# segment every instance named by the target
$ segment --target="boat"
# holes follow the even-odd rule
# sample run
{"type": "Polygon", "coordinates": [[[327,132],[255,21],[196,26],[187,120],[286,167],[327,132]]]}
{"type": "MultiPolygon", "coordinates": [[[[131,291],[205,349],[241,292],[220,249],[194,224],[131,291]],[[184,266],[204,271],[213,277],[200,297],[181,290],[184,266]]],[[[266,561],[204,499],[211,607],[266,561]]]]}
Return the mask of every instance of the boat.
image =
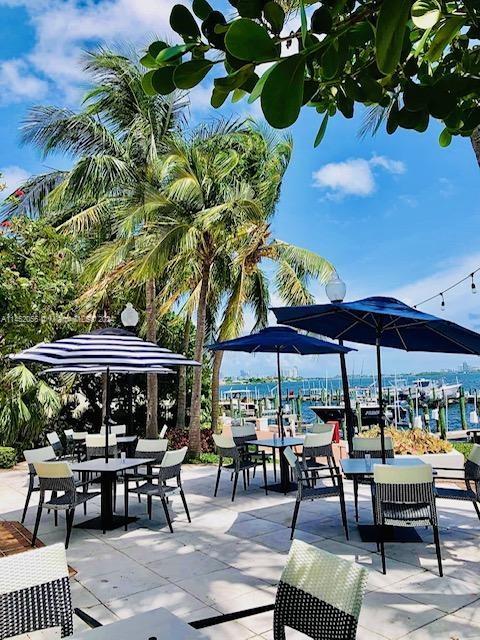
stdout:
{"type": "Polygon", "coordinates": [[[445,384],[442,380],[442,382],[425,378],[421,378],[416,380],[415,380],[413,384],[403,390],[405,395],[415,398],[418,394],[419,401],[430,401],[443,399],[449,401],[458,399],[461,386],[461,383],[455,383],[445,384]]]}

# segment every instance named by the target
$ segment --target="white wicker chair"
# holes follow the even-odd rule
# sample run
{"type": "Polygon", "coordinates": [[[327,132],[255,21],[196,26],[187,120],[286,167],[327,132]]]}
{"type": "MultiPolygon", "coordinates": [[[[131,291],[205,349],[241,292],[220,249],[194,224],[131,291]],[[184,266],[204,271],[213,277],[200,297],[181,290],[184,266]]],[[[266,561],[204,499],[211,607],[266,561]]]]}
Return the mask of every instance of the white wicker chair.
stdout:
{"type": "Polygon", "coordinates": [[[57,459],[53,447],[50,445],[45,447],[23,451],[23,454],[28,465],[29,473],[27,494],[22,516],[21,522],[24,523],[32,493],[39,490],[38,480],[33,462],[53,461],[57,459]]]}

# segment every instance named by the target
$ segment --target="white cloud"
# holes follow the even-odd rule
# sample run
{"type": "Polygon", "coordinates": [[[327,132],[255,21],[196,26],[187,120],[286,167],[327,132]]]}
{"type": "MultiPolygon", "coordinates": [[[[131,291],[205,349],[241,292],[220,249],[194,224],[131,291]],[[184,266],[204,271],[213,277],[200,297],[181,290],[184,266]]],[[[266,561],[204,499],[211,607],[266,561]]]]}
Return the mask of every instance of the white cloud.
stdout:
{"type": "Polygon", "coordinates": [[[17,188],[21,185],[28,179],[30,175],[27,171],[20,167],[16,166],[8,166],[0,169],[1,178],[0,182],[4,183],[6,187],[4,194],[11,194],[17,188]]]}
{"type": "Polygon", "coordinates": [[[83,52],[100,44],[112,46],[112,43],[127,42],[138,48],[148,44],[158,36],[174,38],[169,25],[169,15],[175,0],[143,0],[136,2],[129,0],[105,0],[101,2],[85,2],[81,0],[54,0],[34,2],[30,0],[0,0],[0,5],[24,7],[35,32],[34,47],[20,59],[5,62],[6,72],[14,81],[14,90],[2,83],[0,74],[0,86],[3,90],[5,99],[13,101],[24,98],[42,97],[46,89],[47,80],[56,91],[56,101],[59,102],[58,93],[65,100],[76,98],[78,90],[86,81],[80,61],[83,52]]]}
{"type": "Polygon", "coordinates": [[[369,160],[358,158],[352,158],[342,162],[326,164],[313,174],[314,186],[326,190],[328,199],[340,199],[346,196],[353,195],[363,197],[370,196],[376,190],[375,169],[380,168],[392,174],[398,175],[405,172],[406,168],[403,162],[385,157],[375,155],[369,160]]]}
{"type": "Polygon", "coordinates": [[[0,102],[4,103],[11,102],[18,102],[27,99],[41,99],[47,94],[48,85],[45,81],[32,74],[27,64],[22,60],[8,60],[0,63],[0,102]]]}

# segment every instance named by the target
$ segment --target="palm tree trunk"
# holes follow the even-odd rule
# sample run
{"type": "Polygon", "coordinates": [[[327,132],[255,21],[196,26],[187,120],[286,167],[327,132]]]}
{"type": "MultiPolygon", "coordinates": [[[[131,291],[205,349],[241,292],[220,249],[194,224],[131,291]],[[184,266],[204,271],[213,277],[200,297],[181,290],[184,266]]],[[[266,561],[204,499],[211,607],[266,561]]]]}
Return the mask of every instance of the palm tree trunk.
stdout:
{"type": "MultiPolygon", "coordinates": [[[[177,429],[184,429],[186,425],[186,404],[187,398],[186,375],[186,367],[179,367],[178,382],[177,407],[177,429]]],[[[188,313],[185,323],[182,345],[182,354],[186,355],[189,347],[191,328],[191,317],[188,313]]]]}
{"type": "Polygon", "coordinates": [[[212,394],[212,429],[214,433],[217,433],[219,428],[218,422],[219,414],[219,399],[220,373],[223,356],[224,351],[215,351],[213,360],[212,381],[211,396],[212,394]]]}
{"type": "MultiPolygon", "coordinates": [[[[146,432],[146,437],[153,439],[158,438],[158,386],[156,374],[147,374],[147,409],[146,432]]],[[[149,280],[146,284],[146,305],[147,327],[147,339],[152,342],[156,343],[156,314],[155,301],[156,293],[155,280],[149,280]]]]}
{"type": "MultiPolygon", "coordinates": [[[[200,453],[201,449],[200,427],[201,415],[201,398],[202,376],[202,367],[194,367],[190,417],[189,436],[189,449],[194,453],[200,453]]],[[[206,308],[210,269],[210,265],[206,263],[203,267],[202,272],[202,279],[197,311],[195,349],[194,359],[202,363],[206,326],[206,308]]]]}
{"type": "Polygon", "coordinates": [[[480,168],[480,126],[478,126],[473,132],[471,136],[471,140],[472,146],[476,156],[477,162],[480,168]]]}

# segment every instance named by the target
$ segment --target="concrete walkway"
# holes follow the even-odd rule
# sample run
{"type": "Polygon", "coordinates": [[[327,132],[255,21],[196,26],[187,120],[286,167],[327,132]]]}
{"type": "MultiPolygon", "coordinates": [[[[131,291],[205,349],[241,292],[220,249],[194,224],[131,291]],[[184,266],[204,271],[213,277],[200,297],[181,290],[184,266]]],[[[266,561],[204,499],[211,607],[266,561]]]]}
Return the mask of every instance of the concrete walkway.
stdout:
{"type": "MultiPolygon", "coordinates": [[[[105,624],[157,607],[165,607],[181,618],[190,621],[273,602],[277,583],[290,546],[289,531],[294,495],[286,497],[273,493],[266,497],[256,478],[246,493],[240,486],[235,503],[230,502],[231,485],[227,474],[223,473],[218,498],[212,498],[216,470],[210,466],[184,466],[184,485],[193,523],[188,524],[179,499],[175,498],[172,505],[174,534],[169,533],[162,516],[160,503],[154,502],[153,520],[149,521],[145,514],[146,505],[131,497],[131,512],[142,517],[126,532],[120,529],[103,535],[98,531],[74,529],[67,554],[70,565],[79,571],[72,585],[74,604],[105,624]]],[[[341,524],[338,501],[331,499],[301,505],[296,537],[369,568],[369,579],[357,636],[358,640],[396,640],[404,637],[413,640],[480,640],[480,539],[479,522],[471,504],[445,501],[438,503],[445,577],[439,579],[431,531],[419,530],[426,544],[387,544],[387,576],[381,573],[381,563],[374,544],[361,543],[354,521],[351,482],[346,484],[351,541],[346,542],[341,524]]],[[[230,640],[273,639],[272,614],[268,613],[210,628],[204,632],[207,638],[230,640]]],[[[20,520],[26,489],[26,468],[20,464],[15,470],[0,472],[0,519],[20,520]]],[[[43,514],[39,537],[47,544],[64,540],[64,518],[55,529],[52,515],[43,514]]],[[[361,487],[361,522],[371,522],[369,491],[361,487]]],[[[34,494],[26,522],[28,528],[33,529],[36,501],[38,494],[34,494]]],[[[99,513],[98,501],[90,501],[88,518],[99,513]]],[[[287,638],[294,639],[304,636],[292,631],[287,638]]],[[[77,630],[84,628],[82,621],[75,619],[77,630]]],[[[119,489],[119,510],[124,500],[119,489]]],[[[85,519],[79,512],[75,522],[85,519]]]]}

